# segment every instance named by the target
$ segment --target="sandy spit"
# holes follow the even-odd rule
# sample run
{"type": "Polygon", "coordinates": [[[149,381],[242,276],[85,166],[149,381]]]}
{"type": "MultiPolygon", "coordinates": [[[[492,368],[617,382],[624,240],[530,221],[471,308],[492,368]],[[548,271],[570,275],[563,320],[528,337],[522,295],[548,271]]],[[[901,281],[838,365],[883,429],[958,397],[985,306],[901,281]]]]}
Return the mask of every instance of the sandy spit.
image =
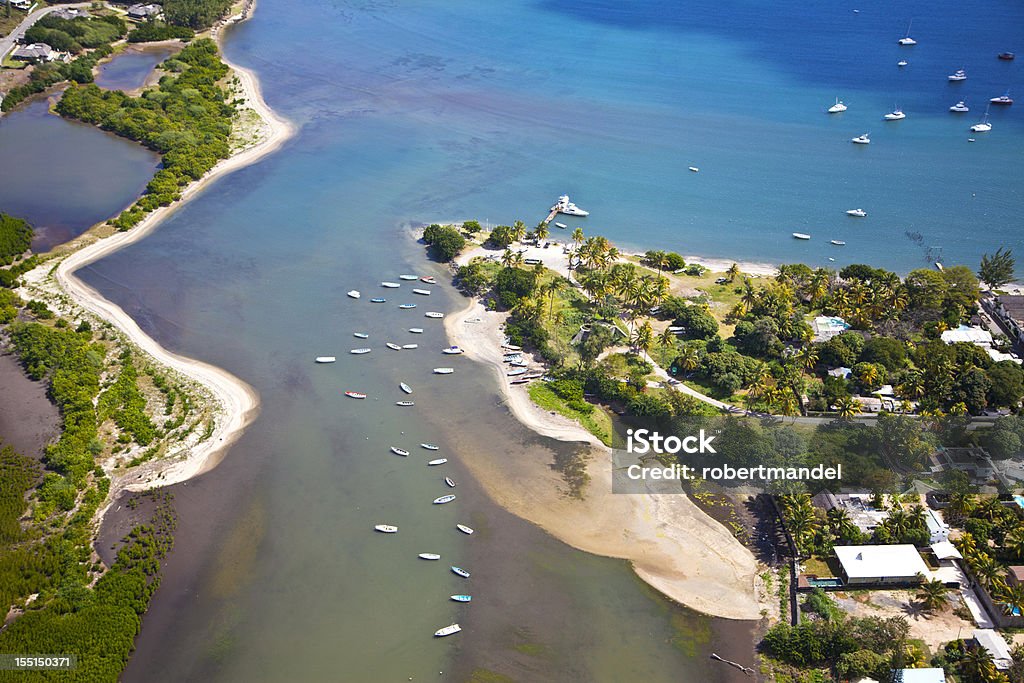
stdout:
{"type": "MultiPolygon", "coordinates": [[[[524,425],[542,435],[559,440],[587,444],[589,482],[582,500],[564,496],[563,483],[544,452],[533,458],[512,459],[480,451],[466,457],[466,463],[491,497],[509,511],[538,525],[571,546],[595,554],[629,560],[639,577],[673,600],[701,612],[722,618],[760,620],[763,608],[771,609],[758,579],[758,563],[752,553],[723,526],[704,513],[685,494],[611,494],[612,464],[611,450],[574,421],[541,409],[529,399],[525,385],[511,385],[505,374],[502,325],[507,314],[488,311],[475,299],[460,311],[445,317],[445,328],[451,342],[463,348],[468,356],[493,370],[511,411],[524,425]]],[[[544,264],[561,272],[560,249],[543,250],[544,264]]],[[[458,259],[462,263],[483,252],[472,249],[458,259]]]]}

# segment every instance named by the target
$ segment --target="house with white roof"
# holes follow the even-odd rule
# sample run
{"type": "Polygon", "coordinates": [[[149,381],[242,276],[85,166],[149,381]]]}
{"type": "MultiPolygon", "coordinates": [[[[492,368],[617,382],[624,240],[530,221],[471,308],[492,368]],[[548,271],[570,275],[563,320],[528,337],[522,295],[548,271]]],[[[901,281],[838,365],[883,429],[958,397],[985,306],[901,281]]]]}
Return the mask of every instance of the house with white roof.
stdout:
{"type": "Polygon", "coordinates": [[[978,646],[983,648],[990,653],[997,669],[1002,670],[1008,669],[1012,663],[1012,657],[1010,653],[1009,647],[1003,637],[993,629],[978,629],[973,631],[973,639],[978,646]]]}
{"type": "Polygon", "coordinates": [[[945,673],[942,668],[934,667],[929,668],[901,669],[893,669],[893,683],[946,683],[945,673]]]}
{"type": "Polygon", "coordinates": [[[834,552],[840,564],[841,574],[845,584],[850,586],[879,584],[894,585],[914,585],[920,583],[922,576],[927,576],[930,571],[915,546],[911,544],[892,545],[834,546],[834,552]]]}
{"type": "Polygon", "coordinates": [[[933,544],[949,540],[950,533],[950,529],[949,525],[945,523],[940,513],[930,508],[925,508],[925,521],[927,530],[929,534],[929,543],[933,544]]]}

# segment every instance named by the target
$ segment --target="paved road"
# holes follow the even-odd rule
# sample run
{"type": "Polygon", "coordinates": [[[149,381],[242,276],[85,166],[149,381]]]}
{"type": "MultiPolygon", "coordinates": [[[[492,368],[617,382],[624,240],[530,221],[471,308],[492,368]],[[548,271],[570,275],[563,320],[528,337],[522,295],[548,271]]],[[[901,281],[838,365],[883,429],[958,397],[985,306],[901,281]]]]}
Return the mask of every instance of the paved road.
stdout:
{"type": "Polygon", "coordinates": [[[0,39],[0,59],[1,61],[14,46],[24,35],[27,29],[45,15],[60,8],[74,7],[81,8],[86,8],[90,6],[90,2],[76,3],[78,4],[46,6],[36,9],[28,14],[20,24],[8,35],[0,39]]]}

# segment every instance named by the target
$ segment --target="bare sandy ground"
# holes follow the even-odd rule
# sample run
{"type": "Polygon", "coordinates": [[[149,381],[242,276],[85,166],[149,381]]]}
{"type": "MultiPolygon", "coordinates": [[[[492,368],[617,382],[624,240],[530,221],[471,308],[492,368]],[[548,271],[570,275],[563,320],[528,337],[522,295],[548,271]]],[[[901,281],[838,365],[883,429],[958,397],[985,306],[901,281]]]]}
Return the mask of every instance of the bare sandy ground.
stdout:
{"type": "MultiPolygon", "coordinates": [[[[466,356],[485,364],[495,373],[512,412],[524,425],[543,435],[563,441],[589,443],[587,471],[591,478],[582,500],[568,497],[561,491],[564,483],[543,452],[533,459],[506,458],[503,454],[477,451],[465,461],[491,497],[511,512],[537,524],[570,546],[595,554],[630,560],[639,577],[673,600],[704,613],[731,619],[759,619],[770,603],[762,598],[756,558],[727,529],[701,511],[683,494],[615,494],[611,493],[612,466],[611,451],[577,423],[542,409],[530,400],[525,385],[510,385],[503,366],[502,327],[506,314],[486,311],[481,303],[472,300],[463,310],[446,317],[445,326],[451,342],[464,348],[466,356]]],[[[458,260],[467,260],[475,254],[471,251],[458,260]]],[[[545,259],[545,264],[555,269],[556,264],[545,259]]]]}
{"type": "Polygon", "coordinates": [[[106,299],[75,276],[75,271],[144,238],[166,219],[216,180],[234,171],[254,163],[277,149],[294,134],[294,126],[270,109],[262,99],[258,80],[252,71],[231,63],[224,58],[238,77],[244,103],[260,117],[262,129],[257,142],[215,165],[202,179],[188,186],[179,201],[151,213],[133,229],[101,238],[94,234],[76,240],[56,264],[51,259],[23,277],[28,292],[34,288],[66,294],[76,306],[111,323],[133,343],[156,361],[200,384],[216,403],[216,419],[213,434],[173,457],[146,464],[127,475],[113,479],[108,504],[121,489],[142,490],[184,481],[212,468],[258,413],[259,397],[255,390],[240,379],[217,367],[167,351],[144,332],[120,307],[106,299]]]}

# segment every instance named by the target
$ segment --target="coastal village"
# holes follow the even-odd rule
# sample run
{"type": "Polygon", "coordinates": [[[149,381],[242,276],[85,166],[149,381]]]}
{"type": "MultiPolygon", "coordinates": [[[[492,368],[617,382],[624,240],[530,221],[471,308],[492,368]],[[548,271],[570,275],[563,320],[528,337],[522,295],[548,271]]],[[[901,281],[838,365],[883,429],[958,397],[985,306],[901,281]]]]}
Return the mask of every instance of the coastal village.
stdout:
{"type": "Polygon", "coordinates": [[[945,312],[937,297],[930,315],[905,315],[924,281],[938,282],[952,270],[916,271],[903,282],[881,271],[856,266],[831,274],[795,266],[773,268],[691,259],[659,252],[631,255],[558,221],[578,208],[564,197],[533,231],[521,223],[486,230],[476,222],[427,228],[424,238],[441,260],[454,259],[455,282],[469,294],[483,298],[490,312],[463,322],[495,327],[491,342],[517,349],[504,355],[509,391],[527,393],[536,405],[576,421],[611,446],[615,432],[593,414],[605,412],[632,425],[671,425],[673,413],[740,416],[801,430],[887,431],[867,456],[876,463],[850,482],[821,483],[804,493],[761,493],[754,497],[711,487],[689,490],[707,512],[731,526],[758,554],[768,572],[761,577],[778,595],[779,609],[762,612],[771,623],[761,644],[762,674],[780,680],[915,681],[925,683],[1021,680],[1024,640],[1017,632],[1024,624],[1024,469],[1020,423],[1022,294],[1007,283],[1014,270],[1001,250],[979,268],[985,290],[965,267],[953,271],[974,293],[945,312]],[[968,403],[927,392],[915,370],[914,346],[953,350],[971,359],[973,369],[998,367],[1001,374],[968,403]],[[730,332],[732,352],[753,355],[762,367],[728,388],[701,371],[712,342],[688,356],[692,340],[730,332]],[[847,287],[872,278],[885,283],[891,308],[881,316],[853,308],[846,300],[847,287]],[[751,334],[742,327],[769,294],[795,297],[779,321],[797,320],[788,335],[754,318],[751,334]],[[727,508],[759,509],[761,523],[744,522],[727,508]],[[601,347],[586,348],[596,331],[604,331],[601,347]],[[762,335],[758,344],[744,344],[740,334],[762,335]],[[859,643],[838,637],[844,631],[862,634],[859,643]],[[1002,261],[1002,277],[991,269],[1002,261]]]}

